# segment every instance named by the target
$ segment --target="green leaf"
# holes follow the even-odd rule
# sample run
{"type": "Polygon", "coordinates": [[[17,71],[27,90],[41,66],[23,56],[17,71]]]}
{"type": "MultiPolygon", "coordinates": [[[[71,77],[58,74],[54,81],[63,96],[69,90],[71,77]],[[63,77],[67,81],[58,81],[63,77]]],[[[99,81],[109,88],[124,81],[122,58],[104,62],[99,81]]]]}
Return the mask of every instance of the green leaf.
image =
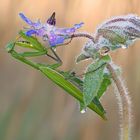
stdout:
{"type": "Polygon", "coordinates": [[[80,111],[82,114],[86,112],[86,109],[84,103],[80,102],[79,103],[80,107],[80,111]]]}
{"type": "Polygon", "coordinates": [[[104,74],[103,80],[97,94],[97,98],[100,99],[103,94],[104,94],[107,89],[110,84],[111,86],[111,78],[108,74],[104,74]]]}
{"type": "Polygon", "coordinates": [[[106,113],[102,105],[97,97],[96,97],[91,101],[99,107],[97,108],[101,108],[99,109],[103,111],[102,112],[106,113]]]}
{"type": "Polygon", "coordinates": [[[22,31],[19,32],[19,33],[24,40],[25,38],[25,40],[30,42],[36,50],[42,51],[46,49],[36,38],[31,36],[31,37],[24,35],[26,34],[22,31]]]}
{"type": "MultiPolygon", "coordinates": [[[[61,72],[62,75],[66,77],[66,79],[70,81],[71,82],[82,91],[83,91],[83,80],[82,80],[70,71],[66,72],[61,72]]],[[[105,111],[98,98],[96,97],[95,97],[92,102],[97,105],[98,109],[99,107],[104,113],[105,111]]],[[[82,112],[83,114],[86,110],[84,103],[80,102],[79,102],[81,114],[82,112]]]]}
{"type": "MultiPolygon", "coordinates": [[[[66,91],[71,95],[81,102],[82,103],[84,103],[83,98],[83,93],[75,86],[70,82],[65,79],[65,77],[61,75],[61,74],[54,70],[48,67],[39,67],[39,68],[43,74],[44,74],[55,83],[66,91]]],[[[88,105],[89,108],[94,111],[103,118],[106,119],[104,114],[106,114],[99,108],[97,108],[99,107],[95,105],[97,104],[92,103],[88,105]]]]}
{"type": "MultiPolygon", "coordinates": [[[[95,105],[99,107],[97,108],[100,108],[101,111],[105,113],[106,113],[106,112],[103,107],[98,98],[96,96],[92,101],[92,103],[97,104],[95,105]]],[[[81,102],[79,102],[80,106],[80,109],[81,113],[85,113],[86,109],[85,104],[81,102]]]]}
{"type": "MultiPolygon", "coordinates": [[[[97,97],[96,97],[91,101],[99,107],[97,108],[100,108],[104,113],[105,111],[101,103],[100,103],[99,99],[103,94],[107,88],[107,85],[108,87],[111,83],[110,76],[106,74],[104,74],[104,79],[101,85],[97,94],[97,97]]],[[[62,75],[66,77],[66,79],[70,81],[71,82],[82,91],[83,91],[83,80],[78,77],[75,76],[77,75],[72,75],[74,74],[70,71],[66,72],[61,72],[62,75]]],[[[79,102],[80,108],[80,110],[81,112],[85,110],[85,106],[84,103],[79,102]]]]}
{"type": "Polygon", "coordinates": [[[93,99],[97,96],[98,90],[99,90],[103,80],[104,73],[104,69],[106,65],[106,62],[107,64],[110,60],[110,57],[108,56],[104,56],[104,57],[94,63],[90,64],[87,69],[86,73],[84,77],[83,90],[84,95],[83,95],[85,106],[85,107],[91,103],[93,99]]]}

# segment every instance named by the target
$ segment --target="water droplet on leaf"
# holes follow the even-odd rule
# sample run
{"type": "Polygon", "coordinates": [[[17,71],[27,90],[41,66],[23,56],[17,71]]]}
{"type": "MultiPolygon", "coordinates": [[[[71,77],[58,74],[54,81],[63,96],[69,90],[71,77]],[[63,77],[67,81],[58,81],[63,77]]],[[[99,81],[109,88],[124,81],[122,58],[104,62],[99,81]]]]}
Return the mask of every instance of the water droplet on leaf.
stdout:
{"type": "Polygon", "coordinates": [[[122,45],[122,49],[126,49],[128,47],[126,45],[122,45]]]}
{"type": "Polygon", "coordinates": [[[82,115],[83,114],[86,112],[86,108],[85,108],[80,111],[82,115]]]}

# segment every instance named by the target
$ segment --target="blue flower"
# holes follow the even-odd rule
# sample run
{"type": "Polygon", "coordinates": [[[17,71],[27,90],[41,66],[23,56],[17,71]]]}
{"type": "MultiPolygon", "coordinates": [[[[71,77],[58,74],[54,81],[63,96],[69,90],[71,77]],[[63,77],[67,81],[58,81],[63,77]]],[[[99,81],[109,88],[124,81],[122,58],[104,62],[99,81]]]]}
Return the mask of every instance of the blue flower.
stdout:
{"type": "Polygon", "coordinates": [[[73,27],[69,28],[59,28],[54,25],[56,24],[55,13],[53,13],[51,17],[48,19],[46,23],[42,24],[39,20],[36,22],[34,22],[27,18],[23,13],[19,13],[19,16],[30,26],[28,30],[27,28],[26,34],[27,36],[31,36],[34,35],[42,37],[43,40],[48,41],[48,42],[51,47],[55,47],[56,46],[64,43],[64,41],[68,39],[71,35],[75,33],[77,29],[81,28],[81,27],[83,24],[83,22],[79,23],[80,24],[75,24],[73,27]]]}

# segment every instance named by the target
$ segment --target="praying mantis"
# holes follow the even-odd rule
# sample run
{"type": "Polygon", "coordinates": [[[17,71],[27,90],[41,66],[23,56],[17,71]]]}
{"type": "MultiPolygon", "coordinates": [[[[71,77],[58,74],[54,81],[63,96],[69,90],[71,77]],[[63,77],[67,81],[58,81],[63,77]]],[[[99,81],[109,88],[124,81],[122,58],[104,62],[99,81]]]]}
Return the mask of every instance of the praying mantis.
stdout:
{"type": "MultiPolygon", "coordinates": [[[[20,32],[19,33],[20,37],[17,38],[16,41],[12,42],[7,45],[7,50],[12,56],[13,57],[18,60],[38,70],[39,70],[58,85],[68,92],[69,94],[73,96],[78,100],[83,103],[83,95],[80,89],[79,85],[83,85],[83,81],[78,77],[77,77],[72,73],[68,71],[69,72],[64,72],[57,69],[62,65],[62,61],[53,49],[56,49],[54,48],[48,48],[44,46],[34,37],[30,37],[26,36],[22,31],[20,32]],[[43,56],[43,55],[47,56],[56,61],[56,63],[52,64],[47,64],[37,63],[32,61],[28,59],[30,57],[43,56]],[[35,51],[33,51],[18,53],[16,50],[16,46],[30,49],[35,51]],[[49,54],[48,53],[50,49],[54,55],[55,56],[53,56],[49,54]],[[70,78],[68,77],[73,77],[72,79],[68,80],[70,78]],[[18,40],[21,38],[22,38],[22,40],[18,40]],[[58,79],[55,79],[56,78],[58,79]]],[[[104,119],[106,119],[105,112],[100,102],[98,101],[94,102],[96,103],[93,102],[87,106],[98,114],[104,119]]]]}

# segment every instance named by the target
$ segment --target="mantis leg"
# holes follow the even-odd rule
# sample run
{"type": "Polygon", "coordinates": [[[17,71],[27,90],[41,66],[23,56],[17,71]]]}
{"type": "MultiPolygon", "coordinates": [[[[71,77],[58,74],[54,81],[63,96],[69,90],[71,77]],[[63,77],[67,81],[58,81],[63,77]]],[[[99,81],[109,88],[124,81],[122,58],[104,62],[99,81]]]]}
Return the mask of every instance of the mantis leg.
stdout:
{"type": "MultiPolygon", "coordinates": [[[[46,54],[46,55],[59,63],[61,64],[59,65],[62,65],[62,61],[58,55],[57,54],[52,47],[48,48],[51,50],[55,57],[51,56],[52,55],[46,54]]],[[[68,42],[61,44],[57,45],[56,47],[60,46],[67,45],[72,41],[72,37],[68,42]]]]}
{"type": "Polygon", "coordinates": [[[94,70],[86,72],[87,73],[84,73],[77,75],[74,73],[73,76],[68,77],[68,79],[72,79],[76,77],[80,77],[90,73],[92,73],[96,71],[108,63],[103,63],[103,64],[94,70]]]}

